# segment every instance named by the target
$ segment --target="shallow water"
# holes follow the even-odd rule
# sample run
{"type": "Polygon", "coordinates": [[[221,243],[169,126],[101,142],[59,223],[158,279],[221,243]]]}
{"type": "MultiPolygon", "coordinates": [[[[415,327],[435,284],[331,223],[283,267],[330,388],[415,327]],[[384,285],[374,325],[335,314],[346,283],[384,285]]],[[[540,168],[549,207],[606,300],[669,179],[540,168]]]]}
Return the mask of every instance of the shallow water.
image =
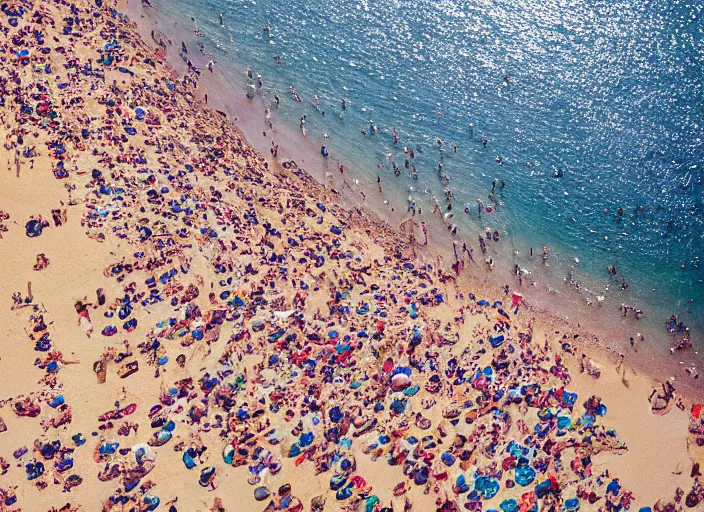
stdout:
{"type": "MultiPolygon", "coordinates": [[[[275,114],[297,130],[300,117],[306,113],[308,137],[318,147],[327,132],[329,151],[373,181],[378,170],[386,191],[393,188],[398,198],[412,194],[430,218],[432,194],[443,204],[443,185],[438,178],[438,138],[446,142],[443,161],[454,195],[455,220],[460,224],[460,236],[476,246],[476,234],[488,227],[502,231],[502,242],[491,249],[508,265],[519,264],[545,283],[576,303],[585,302],[584,288],[611,298],[610,307],[623,301],[644,308],[648,325],[664,334],[663,321],[674,312],[693,328],[695,345],[699,344],[704,308],[704,273],[701,269],[704,244],[704,189],[702,125],[704,121],[704,37],[703,6],[692,1],[655,1],[635,6],[630,2],[531,0],[519,2],[402,1],[384,2],[343,0],[332,4],[318,0],[302,2],[213,0],[203,1],[161,0],[156,3],[165,14],[184,21],[179,25],[195,63],[207,62],[194,43],[192,16],[203,33],[206,52],[213,52],[219,70],[243,87],[247,66],[263,76],[262,98],[269,102],[278,93],[282,104],[275,114]],[[488,200],[494,178],[505,183],[497,210],[478,219],[474,212],[476,198],[488,200]],[[407,178],[402,147],[416,148],[417,182],[407,178]],[[607,277],[606,266],[613,263],[631,287],[625,291],[607,277]],[[583,292],[576,294],[563,280],[572,265],[583,292]],[[543,245],[549,246],[549,268],[544,268],[538,255],[543,245]],[[392,174],[388,152],[403,171],[398,179],[392,174]],[[293,84],[304,101],[293,102],[287,86],[293,84]],[[381,133],[361,135],[371,120],[381,133]],[[401,141],[394,147],[391,133],[395,127],[401,141]],[[342,97],[347,102],[343,120],[339,118],[342,97]],[[324,116],[312,104],[317,94],[324,116]],[[473,211],[469,216],[461,212],[466,203],[473,211]]],[[[663,335],[660,346],[672,342],[663,335]]]]}

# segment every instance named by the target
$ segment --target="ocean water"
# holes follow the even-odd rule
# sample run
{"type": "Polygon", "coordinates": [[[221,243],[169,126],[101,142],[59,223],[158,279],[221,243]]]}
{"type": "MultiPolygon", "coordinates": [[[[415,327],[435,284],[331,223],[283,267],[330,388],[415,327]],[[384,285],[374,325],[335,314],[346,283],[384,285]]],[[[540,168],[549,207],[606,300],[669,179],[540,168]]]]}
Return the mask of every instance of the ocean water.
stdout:
{"type": "Polygon", "coordinates": [[[477,248],[476,236],[487,228],[500,230],[503,239],[490,250],[508,265],[518,264],[547,287],[584,303],[589,296],[606,295],[613,310],[621,301],[644,308],[648,325],[662,335],[661,346],[669,343],[663,323],[673,312],[692,328],[694,345],[700,349],[704,306],[704,4],[692,0],[614,1],[576,0],[470,1],[386,0],[290,1],[272,0],[157,0],[155,4],[164,16],[181,22],[168,35],[187,42],[191,59],[202,67],[211,57],[217,60],[216,69],[242,89],[247,67],[262,75],[261,99],[270,103],[276,93],[282,101],[275,115],[297,132],[300,118],[305,114],[309,140],[319,147],[326,132],[330,153],[372,183],[378,173],[386,190],[402,199],[411,194],[423,208],[426,221],[440,217],[431,215],[433,195],[444,205],[444,190],[449,187],[454,194],[453,209],[460,237],[477,248]],[[499,184],[496,211],[476,217],[476,198],[488,203],[494,179],[499,184]],[[403,147],[415,150],[418,181],[408,178],[403,147]],[[607,275],[611,263],[629,284],[627,291],[607,275]],[[565,280],[571,268],[582,289],[575,295],[565,280]],[[549,247],[549,267],[542,266],[542,245],[549,247]],[[438,163],[443,163],[449,186],[439,180],[438,163]],[[293,101],[288,86],[293,85],[303,101],[293,101]],[[401,168],[401,177],[393,176],[391,161],[401,168]],[[202,31],[202,40],[194,37],[194,23],[202,31]],[[445,141],[442,161],[436,140],[445,141]],[[205,56],[198,51],[197,40],[203,41],[205,56]],[[380,129],[371,136],[370,124],[380,129]],[[400,138],[394,146],[393,129],[400,138]]]}

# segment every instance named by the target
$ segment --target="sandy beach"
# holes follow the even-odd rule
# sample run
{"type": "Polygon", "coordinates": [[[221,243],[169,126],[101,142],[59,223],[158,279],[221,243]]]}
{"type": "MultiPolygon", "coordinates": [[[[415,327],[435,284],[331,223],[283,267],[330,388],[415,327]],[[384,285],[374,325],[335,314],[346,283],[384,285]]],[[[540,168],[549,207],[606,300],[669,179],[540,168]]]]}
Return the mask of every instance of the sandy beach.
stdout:
{"type": "Polygon", "coordinates": [[[0,230],[3,341],[0,351],[0,511],[289,511],[622,510],[678,510],[703,508],[700,465],[704,460],[704,418],[695,399],[628,366],[618,354],[590,344],[576,329],[531,309],[518,292],[493,281],[481,255],[436,248],[411,216],[399,226],[348,200],[331,184],[318,182],[294,161],[261,156],[228,117],[204,104],[197,67],[178,75],[154,41],[146,42],[126,15],[128,4],[97,0],[32,2],[27,0],[2,4],[0,70],[0,230]]]}

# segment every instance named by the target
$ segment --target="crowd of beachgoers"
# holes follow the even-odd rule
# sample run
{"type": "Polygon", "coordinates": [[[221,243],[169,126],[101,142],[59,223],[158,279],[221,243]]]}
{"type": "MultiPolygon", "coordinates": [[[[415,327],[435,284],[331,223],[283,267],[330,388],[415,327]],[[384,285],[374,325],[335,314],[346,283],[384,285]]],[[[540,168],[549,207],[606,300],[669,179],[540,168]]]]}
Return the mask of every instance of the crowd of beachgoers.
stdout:
{"type": "MultiPolygon", "coordinates": [[[[292,160],[271,166],[221,113],[206,107],[198,96],[199,69],[179,77],[137,34],[131,22],[108,0],[2,2],[0,18],[0,131],[12,179],[31,180],[36,173],[50,174],[65,188],[65,200],[47,214],[18,219],[10,208],[0,213],[0,232],[21,231],[37,243],[28,274],[52,272],[52,252],[42,245],[42,238],[77,218],[91,243],[109,245],[113,257],[94,289],[74,289],[75,320],[81,335],[102,348],[96,361],[67,355],[76,342],[56,331],[39,289],[2,290],[12,301],[10,320],[21,327],[37,358],[20,371],[36,377],[36,390],[21,396],[0,396],[0,469],[0,511],[39,510],[29,486],[45,493],[56,487],[67,494],[49,511],[179,511],[194,488],[210,490],[209,511],[236,510],[226,493],[248,494],[265,511],[340,510],[378,512],[418,510],[473,511],[677,510],[695,507],[704,499],[699,463],[685,469],[692,487],[674,489],[658,503],[642,503],[603,462],[629,450],[609,424],[608,397],[576,393],[570,386],[575,370],[599,378],[599,365],[583,354],[570,331],[536,328],[539,318],[523,304],[520,293],[498,293],[460,285],[457,271],[416,242],[359,208],[344,208],[335,192],[316,182],[292,160]],[[93,403],[93,418],[75,418],[76,401],[89,402],[100,386],[116,387],[115,404],[93,403]],[[85,374],[83,395],[64,393],[64,374],[85,374]],[[394,484],[384,490],[374,484],[389,465],[394,484]],[[21,425],[38,423],[42,435],[30,440],[21,425]],[[94,487],[89,502],[72,501],[83,486],[94,487]],[[180,463],[159,472],[168,452],[177,453],[180,463]],[[166,482],[183,477],[180,496],[166,482]],[[313,494],[308,483],[316,477],[326,483],[313,494]],[[237,478],[226,470],[246,468],[237,478]]],[[[704,445],[702,406],[686,404],[668,383],[650,396],[654,420],[676,406],[690,414],[690,441],[704,445]]],[[[461,252],[453,265],[469,264],[469,253],[461,252]]]]}

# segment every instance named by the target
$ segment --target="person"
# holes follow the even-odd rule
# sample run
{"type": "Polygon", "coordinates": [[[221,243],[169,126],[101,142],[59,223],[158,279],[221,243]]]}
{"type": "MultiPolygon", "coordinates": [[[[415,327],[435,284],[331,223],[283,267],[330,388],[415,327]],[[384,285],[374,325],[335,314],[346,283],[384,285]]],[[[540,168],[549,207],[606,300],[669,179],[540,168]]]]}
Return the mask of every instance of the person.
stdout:
{"type": "Polygon", "coordinates": [[[103,288],[98,288],[96,291],[98,306],[102,306],[104,305],[106,301],[106,297],[103,288]]]}
{"type": "Polygon", "coordinates": [[[76,311],[78,315],[77,325],[84,327],[87,337],[91,338],[90,337],[93,331],[92,323],[89,312],[89,308],[94,306],[92,305],[94,304],[85,302],[88,297],[84,297],[83,299],[75,302],[74,306],[76,311]]]}
{"type": "Polygon", "coordinates": [[[223,26],[224,24],[224,18],[222,13],[221,12],[219,16],[220,20],[220,25],[223,26]]]}
{"type": "Polygon", "coordinates": [[[44,269],[48,266],[50,262],[48,258],[42,253],[41,253],[36,256],[36,263],[33,268],[35,271],[39,271],[44,269]]]}
{"type": "Polygon", "coordinates": [[[214,500],[213,506],[210,508],[210,512],[226,512],[222,502],[221,498],[217,497],[214,500]]]}

